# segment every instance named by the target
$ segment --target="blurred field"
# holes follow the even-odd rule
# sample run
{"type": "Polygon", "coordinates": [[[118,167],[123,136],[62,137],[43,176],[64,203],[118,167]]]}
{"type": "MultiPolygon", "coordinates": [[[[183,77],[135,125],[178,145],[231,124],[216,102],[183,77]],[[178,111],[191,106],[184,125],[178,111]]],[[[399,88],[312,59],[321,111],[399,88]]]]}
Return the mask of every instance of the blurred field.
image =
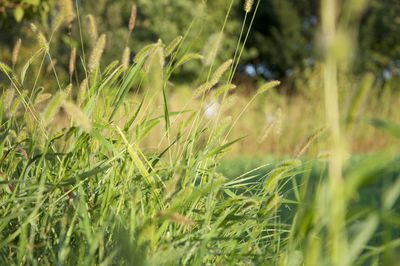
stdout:
{"type": "MultiPolygon", "coordinates": [[[[232,138],[246,137],[230,149],[229,154],[234,155],[243,154],[259,156],[265,155],[288,156],[296,156],[308,142],[307,154],[312,157],[324,153],[328,148],[325,144],[327,135],[322,132],[325,124],[325,113],[323,101],[322,87],[306,88],[309,93],[303,93],[287,96],[285,92],[285,84],[256,99],[241,116],[231,134],[232,138]],[[308,143],[315,134],[319,134],[317,138],[308,143]]],[[[388,135],[370,124],[369,119],[386,119],[392,121],[400,121],[400,114],[396,108],[400,103],[400,98],[395,88],[387,87],[381,96],[374,92],[378,88],[370,88],[362,100],[360,108],[357,112],[358,117],[354,124],[349,135],[348,151],[352,154],[372,153],[384,149],[398,140],[388,135]]],[[[201,109],[207,120],[213,121],[222,107],[223,115],[232,119],[238,116],[255,93],[256,89],[240,85],[228,96],[226,105],[221,107],[212,92],[204,99],[205,103],[193,98],[193,87],[183,86],[172,87],[170,103],[171,110],[201,109]]],[[[355,97],[354,93],[344,93],[340,107],[344,114],[344,119],[349,116],[350,107],[355,97]]],[[[150,147],[154,140],[160,137],[162,126],[159,125],[159,134],[149,136],[144,142],[150,147]]],[[[355,80],[350,86],[359,89],[361,80],[355,80]]]]}

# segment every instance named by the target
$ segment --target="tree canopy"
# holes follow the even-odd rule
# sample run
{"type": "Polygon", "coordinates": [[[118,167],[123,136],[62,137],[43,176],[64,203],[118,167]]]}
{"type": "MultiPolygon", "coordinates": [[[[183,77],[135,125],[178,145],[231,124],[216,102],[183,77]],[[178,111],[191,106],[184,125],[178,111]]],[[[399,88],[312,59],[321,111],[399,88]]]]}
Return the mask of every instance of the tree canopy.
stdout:
{"type": "MultiPolygon", "coordinates": [[[[263,66],[260,71],[268,77],[282,78],[292,74],[294,69],[304,69],[311,66],[318,58],[316,45],[319,23],[319,0],[266,0],[260,2],[243,57],[243,63],[263,66]]],[[[129,44],[133,52],[145,44],[156,41],[160,38],[167,44],[177,36],[190,32],[189,43],[184,49],[205,53],[221,29],[229,7],[229,1],[223,0],[208,1],[166,0],[155,1],[137,0],[138,12],[137,25],[129,44]]],[[[356,68],[359,72],[374,71],[391,77],[399,75],[400,63],[400,48],[396,44],[400,43],[400,2],[396,0],[371,0],[363,14],[359,29],[358,44],[359,50],[354,52],[357,57],[356,68]]],[[[54,22],[62,1],[50,0],[5,0],[0,2],[0,24],[1,36],[0,43],[3,51],[0,56],[7,59],[6,51],[10,51],[18,36],[29,36],[23,26],[31,22],[37,22],[49,31],[54,22]]],[[[96,20],[99,32],[106,33],[108,37],[106,58],[118,58],[126,45],[128,32],[127,25],[129,21],[131,0],[87,0],[78,2],[82,25],[85,27],[85,15],[91,13],[96,20]]],[[[223,60],[234,53],[244,15],[241,1],[233,1],[229,22],[225,26],[223,39],[219,51],[219,55],[223,60]]],[[[65,46],[58,44],[53,45],[60,58],[68,54],[68,46],[78,46],[80,39],[79,30],[74,28],[72,38],[62,37],[65,46]]],[[[246,27],[248,28],[251,20],[247,19],[246,27]]],[[[84,42],[90,43],[90,39],[84,42]]]]}

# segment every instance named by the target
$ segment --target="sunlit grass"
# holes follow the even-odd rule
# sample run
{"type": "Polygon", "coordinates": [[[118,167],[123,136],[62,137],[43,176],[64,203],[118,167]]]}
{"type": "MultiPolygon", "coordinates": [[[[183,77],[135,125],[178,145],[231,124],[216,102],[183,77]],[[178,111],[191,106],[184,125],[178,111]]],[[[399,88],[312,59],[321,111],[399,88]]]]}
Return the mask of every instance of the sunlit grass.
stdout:
{"type": "MultiPolygon", "coordinates": [[[[286,100],[273,89],[280,84],[276,81],[265,82],[249,97],[237,97],[241,92],[231,82],[244,44],[238,43],[235,58],[219,65],[213,61],[206,67],[209,74],[197,87],[174,85],[170,76],[190,61],[204,59],[202,53],[181,51],[186,35],[166,44],[160,40],[141,49],[132,61],[125,59],[101,68],[101,59],[107,39],[105,35],[91,34],[96,38],[90,51],[72,50],[68,79],[59,79],[54,65],[50,64],[53,75],[46,77],[59,87],[56,91],[45,90],[36,83],[44,72],[43,61],[51,59],[51,39],[34,27],[40,48],[22,68],[14,68],[17,59],[13,58],[12,67],[1,62],[0,69],[7,79],[0,106],[0,263],[8,265],[177,265],[336,265],[393,264],[400,245],[397,201],[400,195],[398,139],[400,135],[399,125],[362,109],[365,103],[378,104],[375,100],[364,100],[372,84],[370,75],[361,81],[356,94],[348,98],[348,108],[342,113],[341,75],[338,71],[342,54],[330,50],[337,34],[335,20],[328,11],[332,1],[324,1],[324,34],[329,36],[321,75],[314,76],[318,94],[310,98],[298,96],[286,100]],[[351,146],[358,131],[368,128],[380,129],[365,134],[372,138],[391,136],[391,146],[377,145],[381,150],[370,155],[351,159],[351,146]],[[290,159],[269,162],[252,157],[246,161],[222,159],[236,149],[237,153],[249,152],[263,154],[273,151],[290,159]],[[29,71],[34,64],[40,72],[29,71]]],[[[247,1],[245,22],[252,8],[257,9],[259,2],[247,1]]],[[[130,35],[134,28],[136,7],[129,26],[130,35]]],[[[221,29],[221,35],[228,21],[230,8],[221,29]]],[[[248,36],[244,26],[241,35],[248,36]]]]}

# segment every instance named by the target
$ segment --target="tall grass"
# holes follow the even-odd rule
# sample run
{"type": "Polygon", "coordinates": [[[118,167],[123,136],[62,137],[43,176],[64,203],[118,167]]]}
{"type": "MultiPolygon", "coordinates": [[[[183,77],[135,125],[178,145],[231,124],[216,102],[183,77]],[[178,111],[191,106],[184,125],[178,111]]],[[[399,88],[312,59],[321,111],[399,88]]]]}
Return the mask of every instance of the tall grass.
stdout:
{"type": "MultiPolygon", "coordinates": [[[[398,171],[398,147],[394,147],[350,165],[344,160],[340,116],[338,109],[337,59],[332,51],[327,49],[324,68],[327,123],[326,129],[331,136],[329,175],[322,169],[318,178],[310,178],[312,166],[318,162],[301,160],[301,156],[319,135],[320,130],[301,146],[296,158],[279,162],[273,167],[262,165],[237,176],[225,177],[218,168],[225,153],[241,139],[230,135],[252,102],[280,83],[275,80],[261,86],[249,104],[234,117],[225,117],[230,98],[227,92],[235,88],[231,81],[243,50],[239,41],[234,60],[229,60],[214,69],[213,62],[208,65],[210,74],[180,108],[175,108],[169,96],[171,74],[187,62],[204,58],[199,53],[182,53],[182,45],[187,39],[180,37],[168,44],[159,41],[144,47],[130,60],[128,41],[121,62],[116,61],[103,68],[100,60],[105,48],[106,35],[98,35],[94,17],[88,16],[93,43],[90,52],[71,47],[68,80],[59,80],[53,65],[53,77],[60,89],[48,92],[37,84],[44,60],[51,59],[51,39],[34,27],[40,48],[18,73],[15,67],[17,59],[12,59],[12,67],[0,62],[0,69],[8,79],[0,104],[0,263],[8,265],[187,265],[232,265],[345,265],[392,262],[399,245],[398,231],[392,229],[398,218],[396,204],[400,191],[399,180],[391,176],[385,184],[381,207],[355,210],[351,207],[362,187],[381,173],[392,175],[398,171]],[[35,76],[29,70],[32,64],[39,64],[40,72],[35,76]],[[28,87],[26,79],[34,80],[34,88],[28,87]]],[[[322,4],[324,21],[323,32],[333,41],[336,35],[336,20],[328,11],[334,2],[325,0],[322,4]]],[[[382,120],[373,120],[374,125],[396,136],[400,135],[398,125],[382,120]]],[[[69,15],[65,18],[70,31],[75,17],[81,33],[79,8],[74,12],[67,0],[69,15]]],[[[138,16],[134,5],[130,22],[128,40],[138,16]]],[[[246,1],[245,16],[261,2],[246,1]]],[[[359,105],[356,100],[351,112],[354,119],[359,105]]],[[[230,8],[221,29],[221,36],[229,17],[230,8]]]]}

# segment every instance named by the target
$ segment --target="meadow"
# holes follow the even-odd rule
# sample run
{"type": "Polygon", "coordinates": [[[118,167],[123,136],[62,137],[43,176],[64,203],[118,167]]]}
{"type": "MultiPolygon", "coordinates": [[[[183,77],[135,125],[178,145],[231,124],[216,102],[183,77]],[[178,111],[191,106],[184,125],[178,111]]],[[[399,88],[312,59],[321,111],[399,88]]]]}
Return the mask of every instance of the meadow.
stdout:
{"type": "MultiPolygon", "coordinates": [[[[354,74],[351,70],[352,51],[355,47],[355,22],[362,12],[364,1],[351,1],[343,7],[330,0],[321,0],[321,61],[294,80],[299,91],[290,95],[284,81],[259,79],[250,86],[235,83],[235,75],[260,2],[247,0],[243,7],[244,20],[234,54],[220,61],[217,55],[218,50],[191,51],[191,23],[186,32],[166,44],[161,40],[145,45],[133,55],[129,44],[135,41],[135,23],[141,19],[138,13],[139,6],[133,4],[120,58],[106,63],[102,60],[109,37],[99,31],[92,15],[80,13],[79,1],[65,1],[50,29],[32,23],[28,29],[35,42],[25,49],[18,40],[5,61],[0,57],[0,122],[0,265],[357,265],[397,265],[400,248],[400,155],[399,150],[400,128],[399,95],[395,84],[382,85],[373,73],[354,74]],[[78,32],[79,44],[64,40],[69,50],[67,62],[55,64],[52,43],[57,41],[59,31],[70,31],[74,28],[78,32]],[[186,66],[199,69],[198,76],[189,82],[186,77],[178,78],[186,66]],[[345,15],[336,17],[332,10],[342,11],[345,15]]],[[[230,22],[231,3],[215,40],[222,38],[230,22]]]]}

